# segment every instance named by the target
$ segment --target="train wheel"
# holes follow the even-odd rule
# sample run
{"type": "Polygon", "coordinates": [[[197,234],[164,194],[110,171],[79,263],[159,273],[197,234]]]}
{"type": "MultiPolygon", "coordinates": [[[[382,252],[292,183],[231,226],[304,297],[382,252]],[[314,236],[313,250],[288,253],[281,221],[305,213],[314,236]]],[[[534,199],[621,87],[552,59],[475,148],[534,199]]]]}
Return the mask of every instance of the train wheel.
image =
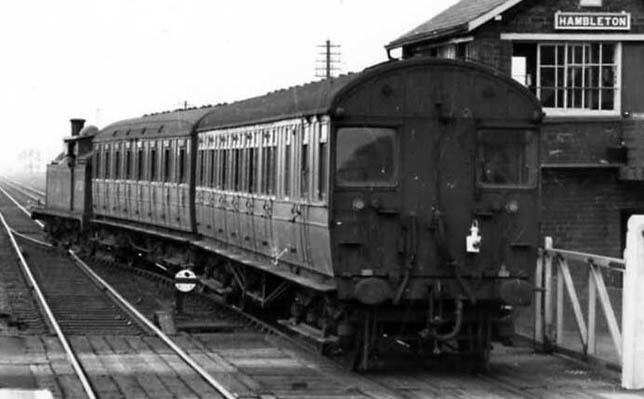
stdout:
{"type": "Polygon", "coordinates": [[[375,346],[376,324],[376,319],[375,310],[368,309],[363,311],[361,318],[362,319],[361,326],[357,329],[353,348],[350,352],[350,369],[358,371],[365,371],[370,369],[370,361],[373,355],[373,350],[375,346]]]}
{"type": "Polygon", "coordinates": [[[474,371],[481,372],[485,372],[489,370],[489,364],[491,347],[492,327],[492,322],[490,318],[482,315],[476,322],[474,341],[472,364],[474,371]]]}

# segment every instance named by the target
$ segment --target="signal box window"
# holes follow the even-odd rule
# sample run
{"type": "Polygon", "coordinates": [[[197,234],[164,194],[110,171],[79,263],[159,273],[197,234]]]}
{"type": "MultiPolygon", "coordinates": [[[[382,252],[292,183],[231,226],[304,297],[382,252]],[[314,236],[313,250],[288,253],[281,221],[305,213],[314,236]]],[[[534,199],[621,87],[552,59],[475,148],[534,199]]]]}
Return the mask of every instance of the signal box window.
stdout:
{"type": "Polygon", "coordinates": [[[478,155],[479,166],[477,175],[479,183],[486,185],[504,185],[531,186],[536,183],[537,167],[537,149],[533,132],[526,130],[485,130],[478,133],[479,140],[478,155]]]}
{"type": "Polygon", "coordinates": [[[515,43],[513,53],[513,76],[532,90],[549,114],[611,114],[620,111],[620,44],[609,42],[570,42],[566,43],[515,43]]]}
{"type": "Polygon", "coordinates": [[[339,129],[337,133],[336,162],[335,168],[337,184],[341,186],[373,186],[392,185],[396,183],[397,162],[396,157],[396,131],[390,128],[370,127],[348,127],[339,129]]]}

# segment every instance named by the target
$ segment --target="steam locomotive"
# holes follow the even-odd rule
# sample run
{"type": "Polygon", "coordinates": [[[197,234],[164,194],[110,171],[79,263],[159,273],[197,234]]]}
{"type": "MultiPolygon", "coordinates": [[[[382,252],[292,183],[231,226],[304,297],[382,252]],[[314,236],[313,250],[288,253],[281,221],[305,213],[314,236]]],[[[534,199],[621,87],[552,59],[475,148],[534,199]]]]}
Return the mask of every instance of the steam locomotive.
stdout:
{"type": "Polygon", "coordinates": [[[415,352],[464,354],[482,365],[487,364],[491,339],[503,339],[507,328],[500,328],[509,307],[531,302],[531,271],[536,260],[538,233],[540,104],[530,92],[510,78],[479,65],[453,60],[419,58],[380,64],[363,71],[290,88],[230,104],[159,113],[117,122],[100,130],[83,126],[84,120],[72,120],[72,135],[64,139],[66,152],[47,166],[46,205],[33,210],[33,217],[44,221],[46,230],[55,242],[110,254],[118,260],[134,263],[146,261],[170,271],[192,268],[206,288],[229,297],[239,305],[284,309],[283,325],[324,345],[331,351],[351,353],[357,368],[367,368],[393,341],[415,352]]]}

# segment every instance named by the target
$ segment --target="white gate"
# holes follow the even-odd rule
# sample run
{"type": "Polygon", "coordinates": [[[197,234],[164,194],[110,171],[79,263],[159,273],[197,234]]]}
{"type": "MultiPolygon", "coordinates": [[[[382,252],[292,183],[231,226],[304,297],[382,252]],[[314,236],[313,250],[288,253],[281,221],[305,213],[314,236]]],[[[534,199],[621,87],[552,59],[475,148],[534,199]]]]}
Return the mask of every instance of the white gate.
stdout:
{"type": "Polygon", "coordinates": [[[629,389],[644,389],[644,345],[637,345],[637,341],[644,342],[644,235],[644,216],[635,216],[630,218],[625,259],[621,259],[553,248],[552,238],[547,237],[535,270],[535,308],[534,327],[535,341],[546,349],[578,354],[588,361],[614,365],[622,368],[622,386],[629,389]],[[597,301],[601,306],[604,322],[598,327],[597,301]],[[622,307],[620,324],[614,310],[615,304],[622,307]],[[576,339],[568,333],[572,323],[576,328],[576,339]],[[611,279],[613,287],[606,288],[605,276],[611,279]]]}

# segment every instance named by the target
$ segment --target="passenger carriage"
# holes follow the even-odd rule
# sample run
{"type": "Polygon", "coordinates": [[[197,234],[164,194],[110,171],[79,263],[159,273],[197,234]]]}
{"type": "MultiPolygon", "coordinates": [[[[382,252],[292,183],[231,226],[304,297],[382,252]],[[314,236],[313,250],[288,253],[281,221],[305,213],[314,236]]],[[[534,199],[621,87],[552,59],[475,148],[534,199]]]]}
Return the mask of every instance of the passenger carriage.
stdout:
{"type": "Polygon", "coordinates": [[[491,338],[508,306],[530,302],[530,273],[536,257],[538,228],[539,127],[542,115],[538,101],[521,85],[486,68],[467,63],[435,59],[415,59],[378,65],[362,72],[287,89],[227,105],[149,116],[110,125],[94,137],[92,236],[125,258],[144,257],[166,268],[194,267],[213,290],[231,295],[240,305],[249,299],[265,307],[275,304],[289,309],[286,326],[341,351],[354,347],[358,366],[367,367],[372,357],[389,342],[401,342],[415,350],[456,351],[475,354],[485,363],[491,338]]]}

